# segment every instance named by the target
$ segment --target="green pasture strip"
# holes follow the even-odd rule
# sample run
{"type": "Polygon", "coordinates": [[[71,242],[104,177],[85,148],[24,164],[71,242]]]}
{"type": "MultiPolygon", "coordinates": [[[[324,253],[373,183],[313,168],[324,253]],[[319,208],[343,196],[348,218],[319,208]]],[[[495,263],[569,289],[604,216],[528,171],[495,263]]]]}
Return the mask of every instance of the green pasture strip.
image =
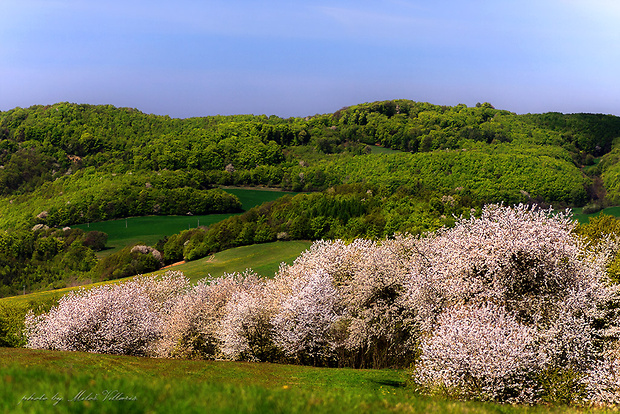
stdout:
{"type": "MultiPolygon", "coordinates": [[[[211,214],[209,215],[183,216],[153,216],[135,217],[82,224],[71,226],[86,231],[100,231],[108,234],[107,249],[97,254],[100,258],[105,257],[120,250],[125,247],[133,244],[142,243],[152,246],[165,237],[200,226],[210,226],[235,214],[211,214]]],[[[241,201],[243,209],[247,210],[268,201],[272,201],[285,195],[293,193],[270,189],[224,188],[225,191],[237,196],[241,201]]]]}
{"type": "Polygon", "coordinates": [[[611,215],[615,217],[620,217],[620,206],[613,206],[605,208],[598,212],[590,214],[583,214],[581,208],[577,208],[573,209],[573,216],[579,223],[583,224],[587,224],[590,218],[598,217],[601,214],[611,215]]]}
{"type": "Polygon", "coordinates": [[[260,205],[266,202],[273,201],[287,194],[296,194],[296,193],[284,191],[276,188],[269,188],[265,187],[253,188],[229,187],[221,187],[221,189],[238,197],[242,205],[243,210],[247,211],[253,207],[260,205]]]}
{"type": "MultiPolygon", "coordinates": [[[[182,271],[193,283],[208,276],[217,277],[224,273],[241,272],[248,268],[265,277],[272,277],[279,268],[281,262],[291,264],[302,252],[310,247],[311,241],[279,241],[269,243],[246,246],[226,250],[205,258],[160,270],[153,273],[160,274],[168,270],[175,270],[182,271]]],[[[82,288],[90,288],[105,284],[116,283],[129,280],[134,277],[124,278],[81,286],[38,292],[10,297],[0,298],[0,305],[12,306],[24,306],[30,302],[39,302],[44,300],[62,296],[70,291],[82,288]]]]}
{"type": "Polygon", "coordinates": [[[133,217],[122,219],[76,225],[72,227],[83,229],[85,231],[100,231],[108,234],[107,249],[101,252],[101,258],[118,251],[127,246],[138,243],[143,243],[147,245],[153,245],[163,238],[179,232],[200,226],[207,226],[225,219],[233,214],[210,214],[212,215],[190,216],[155,216],[133,217]]]}
{"type": "Polygon", "coordinates": [[[0,379],[6,386],[0,387],[0,411],[10,413],[203,413],[470,413],[563,413],[604,412],[563,407],[529,407],[453,401],[417,396],[404,386],[406,372],[397,370],[363,370],[320,368],[276,364],[156,359],[71,352],[0,348],[0,379]]]}
{"type": "Polygon", "coordinates": [[[402,153],[402,151],[396,150],[389,148],[378,146],[374,145],[376,146],[370,146],[371,150],[371,154],[389,154],[402,153]]]}
{"type": "Polygon", "coordinates": [[[58,299],[66,293],[84,288],[87,289],[108,284],[118,283],[132,279],[134,276],[126,278],[94,283],[80,286],[51,290],[29,293],[30,294],[0,298],[0,306],[19,307],[26,306],[29,302],[38,303],[55,298],[58,299]]]}
{"type": "Polygon", "coordinates": [[[290,264],[304,251],[308,249],[313,242],[307,241],[291,241],[285,242],[280,241],[246,246],[230,249],[217,253],[209,257],[175,266],[156,272],[161,273],[167,270],[175,270],[182,271],[193,283],[208,276],[219,277],[225,273],[242,272],[249,268],[264,277],[273,277],[278,270],[282,262],[290,264]]]}

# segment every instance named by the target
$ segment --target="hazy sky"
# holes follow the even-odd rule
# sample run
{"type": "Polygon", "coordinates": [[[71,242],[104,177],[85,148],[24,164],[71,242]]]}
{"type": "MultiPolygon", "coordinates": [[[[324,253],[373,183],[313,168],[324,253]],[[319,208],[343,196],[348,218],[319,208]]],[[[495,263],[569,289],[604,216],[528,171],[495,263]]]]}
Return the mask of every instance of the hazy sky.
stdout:
{"type": "Polygon", "coordinates": [[[447,105],[465,104],[471,106],[483,101],[517,113],[553,111],[611,113],[620,116],[620,0],[434,0],[277,1],[141,0],[0,0],[0,110],[64,101],[140,108],[143,112],[182,117],[222,114],[275,114],[283,117],[332,112],[344,106],[380,100],[401,98],[447,105]]]}

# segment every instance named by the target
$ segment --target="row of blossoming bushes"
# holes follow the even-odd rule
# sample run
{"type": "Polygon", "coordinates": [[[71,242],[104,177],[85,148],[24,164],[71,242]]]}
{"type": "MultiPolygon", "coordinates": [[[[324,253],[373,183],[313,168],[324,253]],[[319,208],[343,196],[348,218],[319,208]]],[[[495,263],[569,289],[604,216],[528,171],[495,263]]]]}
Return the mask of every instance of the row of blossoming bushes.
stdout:
{"type": "Polygon", "coordinates": [[[620,363],[617,357],[617,287],[607,279],[606,267],[615,246],[611,240],[591,249],[574,234],[570,214],[556,214],[524,206],[512,207],[486,206],[480,218],[460,219],[454,228],[444,229],[423,237],[399,236],[380,242],[356,240],[348,244],[341,241],[318,241],[290,266],[284,264],[273,279],[265,280],[250,272],[202,281],[192,286],[180,272],[169,272],[163,276],[139,277],[127,283],[65,295],[49,314],[26,316],[27,347],[163,357],[223,359],[364,367],[411,366],[411,382],[421,392],[471,399],[532,403],[551,400],[600,404],[620,403],[620,363]]]}

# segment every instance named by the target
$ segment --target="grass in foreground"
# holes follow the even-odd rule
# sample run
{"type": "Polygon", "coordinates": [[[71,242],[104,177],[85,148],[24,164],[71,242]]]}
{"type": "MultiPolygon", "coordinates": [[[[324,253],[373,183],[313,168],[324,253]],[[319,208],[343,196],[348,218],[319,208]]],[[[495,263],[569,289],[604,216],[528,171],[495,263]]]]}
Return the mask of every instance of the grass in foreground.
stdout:
{"type": "Polygon", "coordinates": [[[70,352],[0,348],[0,380],[4,385],[0,390],[0,408],[1,412],[49,413],[79,413],[83,412],[114,413],[353,413],[563,413],[602,412],[597,410],[582,410],[565,407],[533,407],[450,401],[413,395],[404,385],[405,372],[397,370],[367,370],[333,369],[259,363],[246,363],[155,359],[70,352]]]}

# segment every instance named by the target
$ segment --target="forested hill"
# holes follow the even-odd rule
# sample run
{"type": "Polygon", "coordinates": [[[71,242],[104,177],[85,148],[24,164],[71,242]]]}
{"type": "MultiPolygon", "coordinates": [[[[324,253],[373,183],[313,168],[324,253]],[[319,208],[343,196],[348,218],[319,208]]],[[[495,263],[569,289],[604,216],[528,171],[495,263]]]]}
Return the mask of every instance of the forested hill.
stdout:
{"type": "Polygon", "coordinates": [[[63,285],[67,277],[95,279],[136,272],[180,260],[193,260],[229,247],[285,239],[383,238],[398,232],[420,234],[454,222],[453,216],[468,215],[488,202],[551,204],[555,207],[586,206],[591,209],[620,202],[620,118],[610,115],[553,113],[520,115],[493,108],[490,104],[448,107],[403,100],[359,104],[332,113],[301,118],[243,115],[179,119],[145,114],[135,109],[63,103],[0,112],[0,296],[14,293],[25,286],[34,289],[63,285]],[[238,198],[218,188],[226,185],[278,187],[303,193],[260,206],[210,227],[187,231],[158,242],[159,260],[130,247],[99,262],[93,252],[105,245],[105,235],[61,229],[75,224],[133,216],[152,215],[230,213],[242,210],[238,198]]]}
{"type": "MultiPolygon", "coordinates": [[[[3,163],[7,169],[12,156],[23,157],[26,149],[39,162],[33,175],[43,175],[50,163],[57,163],[65,170],[72,166],[114,166],[126,169],[171,170],[181,169],[222,170],[230,163],[237,169],[252,169],[259,165],[277,165],[284,160],[283,147],[310,145],[325,153],[359,150],[355,144],[379,145],[388,148],[416,153],[444,149],[460,149],[475,141],[488,144],[509,143],[561,146],[572,154],[576,162],[583,162],[588,153],[596,158],[611,151],[614,138],[620,137],[620,118],[608,115],[551,113],[536,115],[519,115],[495,109],[488,103],[469,108],[464,105],[448,107],[402,100],[357,105],[342,109],[334,113],[303,118],[290,118],[244,115],[179,119],[145,114],[135,109],[62,103],[50,106],[34,106],[27,109],[17,108],[0,114],[0,138],[3,163]]],[[[4,192],[16,190],[23,184],[7,180],[4,192]]]]}
{"type": "MultiPolygon", "coordinates": [[[[607,115],[550,113],[537,115],[518,115],[494,108],[489,104],[448,107],[402,100],[359,104],[333,113],[303,118],[290,118],[244,115],[179,119],[145,114],[134,109],[60,103],[56,105],[14,109],[0,114],[0,195],[9,196],[31,192],[43,185],[92,166],[99,172],[122,174],[184,170],[185,174],[175,185],[202,188],[222,184],[279,186],[294,190],[321,190],[340,183],[357,181],[396,185],[416,183],[442,193],[461,187],[470,190],[483,201],[519,201],[523,192],[545,201],[584,204],[592,196],[586,192],[592,181],[581,174],[580,167],[594,163],[597,158],[614,151],[614,139],[620,136],[620,118],[607,115]],[[376,145],[409,153],[378,157],[370,163],[360,158],[376,145]]],[[[605,169],[591,174],[602,174],[611,191],[615,191],[615,157],[602,163],[605,169]]]]}

